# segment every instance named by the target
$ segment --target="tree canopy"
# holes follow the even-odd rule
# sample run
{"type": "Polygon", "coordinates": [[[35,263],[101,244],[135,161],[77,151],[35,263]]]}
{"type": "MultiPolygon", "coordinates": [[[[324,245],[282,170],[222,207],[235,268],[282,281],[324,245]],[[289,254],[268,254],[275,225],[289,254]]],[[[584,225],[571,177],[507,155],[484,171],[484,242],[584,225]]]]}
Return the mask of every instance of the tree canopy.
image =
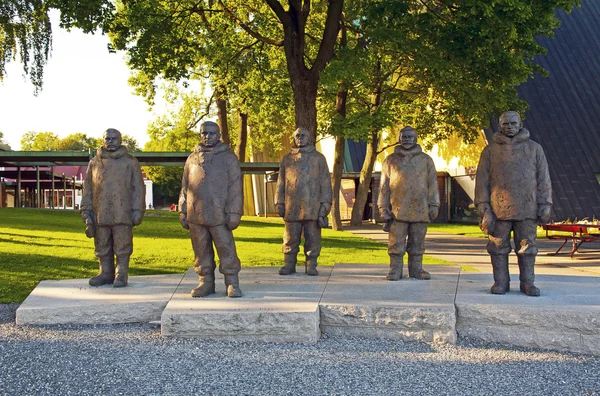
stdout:
{"type": "MultiPolygon", "coordinates": [[[[83,133],[77,133],[71,134],[63,138],[52,132],[38,132],[30,131],[23,134],[21,141],[21,149],[24,151],[87,151],[90,149],[94,150],[103,145],[103,139],[91,137],[83,133]]],[[[122,134],[122,144],[130,151],[141,151],[135,139],[128,135],[122,134]]]]}

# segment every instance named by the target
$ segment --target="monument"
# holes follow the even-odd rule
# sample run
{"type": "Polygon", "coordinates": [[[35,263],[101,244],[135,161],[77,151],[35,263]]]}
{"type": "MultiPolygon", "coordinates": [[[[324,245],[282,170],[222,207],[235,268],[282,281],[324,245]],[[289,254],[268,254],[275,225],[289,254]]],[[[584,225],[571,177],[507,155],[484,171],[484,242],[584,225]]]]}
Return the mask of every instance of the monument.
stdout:
{"type": "Polygon", "coordinates": [[[220,141],[220,129],[216,123],[208,121],[201,125],[199,134],[200,142],[185,163],[179,202],[180,214],[180,223],[185,229],[189,229],[195,257],[194,262],[194,270],[199,276],[199,285],[191,291],[192,297],[203,297],[215,293],[215,257],[213,242],[219,257],[219,271],[223,274],[228,297],[242,297],[238,276],[241,266],[237,253],[232,231],[239,226],[243,210],[242,177],[238,159],[231,151],[229,146],[220,141]]]}
{"type": "Polygon", "coordinates": [[[330,212],[332,199],[332,191],[329,172],[325,157],[320,153],[316,151],[312,136],[309,131],[303,128],[299,128],[293,134],[294,144],[289,153],[285,155],[281,161],[277,183],[275,202],[278,213],[285,220],[285,228],[283,240],[284,265],[279,271],[279,275],[288,275],[296,272],[297,257],[302,233],[304,233],[304,252],[306,257],[305,274],[313,276],[318,275],[317,262],[321,249],[321,229],[328,226],[327,216],[330,212]]]}
{"type": "Polygon", "coordinates": [[[537,224],[548,223],[551,214],[552,200],[552,192],[548,166],[542,147],[537,143],[529,139],[531,133],[524,128],[519,114],[513,111],[509,111],[502,114],[499,119],[499,131],[494,133],[492,141],[482,152],[476,174],[475,201],[480,218],[481,229],[488,237],[487,251],[490,255],[493,269],[494,283],[490,292],[494,294],[504,294],[510,291],[510,278],[508,264],[508,256],[511,250],[510,235],[514,231],[514,241],[520,273],[520,291],[530,296],[540,296],[540,291],[534,284],[534,265],[538,249],[536,245],[536,234],[537,224]]]}
{"type": "Polygon", "coordinates": [[[414,128],[407,126],[401,130],[400,139],[400,145],[395,148],[394,153],[386,158],[382,166],[378,204],[379,209],[385,222],[384,230],[389,231],[388,252],[390,259],[390,269],[386,279],[392,281],[400,280],[403,275],[403,255],[408,251],[408,265],[409,277],[425,280],[430,279],[430,274],[422,268],[422,258],[425,250],[424,244],[428,223],[437,217],[439,210],[440,202],[436,171],[433,161],[421,148],[417,143],[417,133],[414,128]]]}
{"type": "Polygon", "coordinates": [[[98,149],[95,157],[90,160],[83,186],[83,193],[80,210],[82,218],[87,225],[86,236],[94,238],[95,254],[99,258],[100,274],[88,280],[91,286],[99,286],[112,283],[115,288],[127,286],[130,257],[133,251],[133,240],[132,227],[142,223],[145,211],[145,188],[139,162],[129,154],[125,146],[121,145],[122,141],[121,133],[115,129],[106,129],[103,138],[103,146],[98,149]],[[116,258],[116,269],[114,263],[116,258]]]}

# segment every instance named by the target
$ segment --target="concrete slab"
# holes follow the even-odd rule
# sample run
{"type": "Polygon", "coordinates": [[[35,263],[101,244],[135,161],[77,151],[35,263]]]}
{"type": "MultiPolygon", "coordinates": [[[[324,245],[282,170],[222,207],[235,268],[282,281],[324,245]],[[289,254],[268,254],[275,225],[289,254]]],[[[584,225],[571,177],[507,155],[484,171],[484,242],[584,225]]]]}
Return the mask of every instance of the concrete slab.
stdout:
{"type": "Polygon", "coordinates": [[[16,313],[16,324],[21,325],[84,324],[108,324],[158,321],[164,308],[183,278],[183,274],[167,275],[137,276],[130,277],[128,286],[124,288],[114,288],[110,285],[95,287],[89,286],[88,279],[56,280],[47,280],[40,283],[20,306],[16,313]]]}
{"type": "Polygon", "coordinates": [[[192,298],[189,291],[198,285],[198,277],[190,268],[172,300],[168,304],[161,317],[161,332],[165,336],[193,337],[234,341],[289,342],[316,343],[320,336],[319,319],[319,302],[333,267],[319,267],[319,277],[305,276],[302,266],[297,269],[303,272],[287,276],[279,276],[277,267],[254,267],[241,269],[240,278],[240,287],[243,293],[243,298],[226,298],[223,276],[218,274],[216,279],[217,293],[203,298],[192,298]]]}
{"type": "Polygon", "coordinates": [[[351,335],[372,338],[380,338],[434,342],[456,343],[455,325],[456,321],[454,302],[460,268],[456,266],[428,265],[424,268],[431,273],[432,279],[428,281],[405,278],[396,282],[386,281],[385,276],[389,269],[389,265],[370,265],[336,264],[320,304],[321,310],[321,326],[324,333],[339,335],[351,335]]]}
{"type": "Polygon", "coordinates": [[[519,292],[518,273],[511,276],[511,291],[505,295],[493,295],[488,291],[493,283],[492,275],[463,272],[460,277],[456,300],[457,314],[457,330],[460,335],[495,342],[527,347],[542,348],[600,355],[600,278],[585,272],[565,268],[561,268],[551,274],[536,275],[536,284],[541,290],[541,297],[529,297],[519,292]]]}

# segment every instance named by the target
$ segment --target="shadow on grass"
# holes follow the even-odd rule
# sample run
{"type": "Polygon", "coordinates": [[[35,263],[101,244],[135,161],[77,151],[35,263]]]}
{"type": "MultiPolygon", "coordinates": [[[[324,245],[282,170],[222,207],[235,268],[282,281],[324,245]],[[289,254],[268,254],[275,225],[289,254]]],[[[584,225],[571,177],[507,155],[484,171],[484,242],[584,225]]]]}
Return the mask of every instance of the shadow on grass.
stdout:
{"type": "Polygon", "coordinates": [[[35,254],[17,254],[0,252],[0,266],[2,274],[0,278],[0,303],[22,302],[26,297],[38,284],[41,280],[56,280],[61,279],[84,278],[90,277],[96,275],[98,266],[94,259],[86,260],[63,257],[59,257],[35,254]]]}
{"type": "MultiPolygon", "coordinates": [[[[57,239],[55,238],[42,238],[45,240],[50,242],[48,243],[41,243],[31,242],[19,241],[12,239],[6,239],[0,238],[0,243],[4,242],[29,246],[34,246],[47,247],[45,248],[52,247],[59,247],[70,248],[74,247],[74,244],[68,245],[57,244],[49,241],[57,239]]],[[[65,240],[67,239],[62,239],[65,240]]]]}

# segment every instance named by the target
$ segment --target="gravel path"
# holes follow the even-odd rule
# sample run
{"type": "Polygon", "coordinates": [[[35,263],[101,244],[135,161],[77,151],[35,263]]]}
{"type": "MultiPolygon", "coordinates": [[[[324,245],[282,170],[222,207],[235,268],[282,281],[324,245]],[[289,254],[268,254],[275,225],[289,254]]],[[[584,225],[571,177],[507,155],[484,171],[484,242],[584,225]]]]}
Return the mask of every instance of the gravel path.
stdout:
{"type": "Polygon", "coordinates": [[[600,357],[506,347],[460,339],[457,345],[429,345],[424,343],[325,337],[315,345],[284,344],[280,345],[205,341],[193,339],[166,339],[161,337],[158,326],[146,324],[125,325],[18,327],[13,323],[17,304],[0,305],[0,395],[141,394],[147,395],[234,394],[272,395],[291,394],[359,394],[480,395],[503,394],[538,395],[587,395],[600,394],[600,357]]]}

